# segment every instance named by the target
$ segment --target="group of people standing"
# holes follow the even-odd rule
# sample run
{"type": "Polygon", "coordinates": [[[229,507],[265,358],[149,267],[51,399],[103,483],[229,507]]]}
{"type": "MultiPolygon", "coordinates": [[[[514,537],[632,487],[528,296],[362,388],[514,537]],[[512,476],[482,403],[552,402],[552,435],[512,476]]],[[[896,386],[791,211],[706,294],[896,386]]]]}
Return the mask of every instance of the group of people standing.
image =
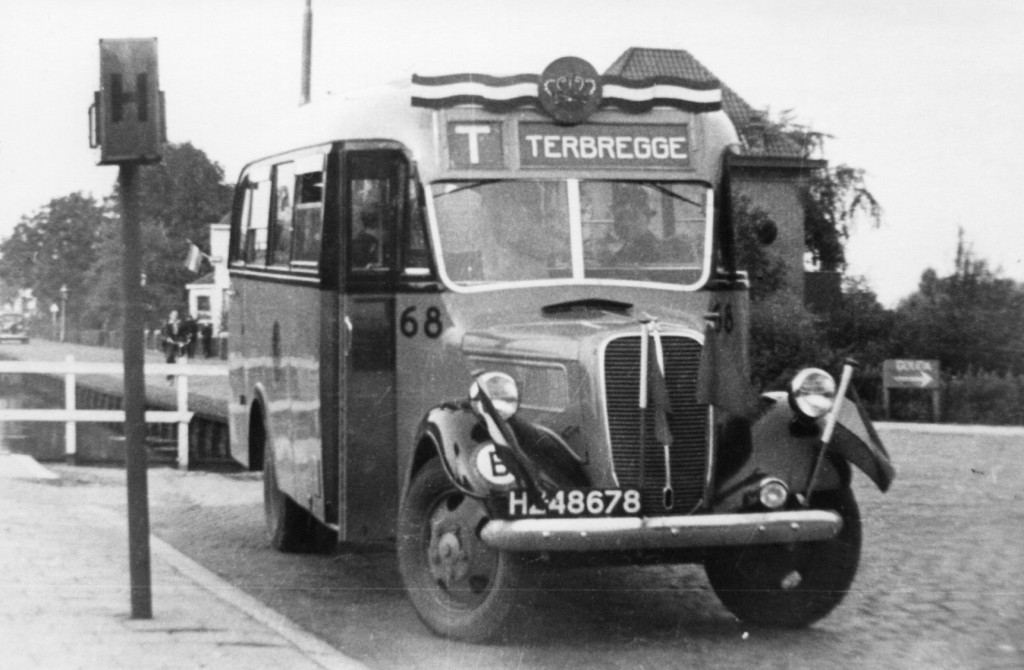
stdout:
{"type": "Polygon", "coordinates": [[[208,358],[212,355],[212,324],[199,322],[192,315],[188,315],[185,319],[181,319],[177,310],[172,310],[162,328],[161,335],[162,347],[166,357],[166,362],[173,363],[180,357],[195,358],[197,350],[197,345],[201,345],[202,354],[208,358]]]}

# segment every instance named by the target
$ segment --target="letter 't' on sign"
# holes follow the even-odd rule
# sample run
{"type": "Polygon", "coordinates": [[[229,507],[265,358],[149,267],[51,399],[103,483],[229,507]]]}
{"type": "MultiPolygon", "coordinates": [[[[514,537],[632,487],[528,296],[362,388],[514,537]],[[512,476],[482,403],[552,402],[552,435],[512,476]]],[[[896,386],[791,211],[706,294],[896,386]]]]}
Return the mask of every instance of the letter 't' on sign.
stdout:
{"type": "Polygon", "coordinates": [[[500,122],[454,122],[448,124],[448,148],[451,167],[461,169],[491,169],[504,167],[504,157],[502,127],[500,122]]]}
{"type": "Polygon", "coordinates": [[[160,161],[165,137],[162,93],[159,89],[156,38],[140,39],[100,39],[100,89],[96,96],[95,104],[97,116],[94,131],[93,146],[101,146],[100,165],[128,163],[148,163],[160,161]]]}

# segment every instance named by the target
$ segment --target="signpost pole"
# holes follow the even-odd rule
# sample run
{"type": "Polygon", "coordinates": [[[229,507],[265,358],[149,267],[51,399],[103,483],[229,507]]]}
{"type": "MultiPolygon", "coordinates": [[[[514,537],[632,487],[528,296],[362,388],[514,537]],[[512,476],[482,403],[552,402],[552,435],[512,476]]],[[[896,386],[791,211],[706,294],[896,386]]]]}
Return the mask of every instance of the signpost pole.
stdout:
{"type": "Polygon", "coordinates": [[[145,413],[144,343],[143,321],[144,317],[142,286],[145,276],[142,271],[143,249],[139,217],[139,196],[136,180],[139,165],[160,162],[165,141],[163,96],[159,88],[156,38],[100,40],[100,88],[89,111],[96,127],[90,127],[90,146],[101,148],[100,165],[118,165],[124,251],[123,268],[123,350],[126,457],[131,613],[132,619],[152,619],[152,606],[145,413]]]}
{"type": "Polygon", "coordinates": [[[124,258],[123,267],[123,303],[124,307],[123,346],[128,523],[131,600],[131,615],[133,619],[152,619],[152,598],[149,532],[147,462],[145,423],[145,401],[143,319],[141,287],[141,260],[143,252],[138,214],[138,196],[135,184],[137,165],[133,163],[122,163],[119,168],[119,183],[122,200],[124,258]]]}

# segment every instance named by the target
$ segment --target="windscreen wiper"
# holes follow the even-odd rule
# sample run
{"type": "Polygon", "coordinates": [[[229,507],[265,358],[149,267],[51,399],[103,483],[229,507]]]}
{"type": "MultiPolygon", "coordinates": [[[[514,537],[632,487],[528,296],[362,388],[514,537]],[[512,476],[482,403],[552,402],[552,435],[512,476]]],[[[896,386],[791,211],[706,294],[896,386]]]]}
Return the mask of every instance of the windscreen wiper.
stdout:
{"type": "Polygon", "coordinates": [[[495,183],[502,180],[494,179],[482,180],[463,184],[451,190],[440,193],[435,195],[434,198],[437,199],[465,190],[495,183]]]}

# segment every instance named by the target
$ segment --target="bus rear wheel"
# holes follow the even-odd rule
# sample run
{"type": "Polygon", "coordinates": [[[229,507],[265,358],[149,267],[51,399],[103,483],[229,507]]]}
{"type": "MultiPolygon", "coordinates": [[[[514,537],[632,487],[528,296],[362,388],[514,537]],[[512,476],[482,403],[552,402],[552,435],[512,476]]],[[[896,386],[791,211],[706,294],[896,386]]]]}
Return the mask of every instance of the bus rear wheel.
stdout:
{"type": "Polygon", "coordinates": [[[862,535],[859,511],[852,491],[846,489],[815,493],[812,498],[812,508],[833,510],[842,517],[843,527],[837,536],[829,540],[785,545],[759,545],[721,548],[711,552],[705,561],[705,570],[711,584],[722,603],[741,620],[752,625],[775,628],[804,628],[830,613],[843,599],[851,586],[858,567],[862,535]]]}
{"type": "Polygon", "coordinates": [[[403,582],[420,619],[437,635],[469,642],[484,642],[494,638],[521,603],[525,588],[525,567],[517,555],[488,547],[480,538],[479,532],[489,515],[481,502],[457,490],[449,480],[438,459],[433,459],[416,473],[400,510],[398,532],[398,559],[403,582]]]}
{"type": "Polygon", "coordinates": [[[264,457],[263,470],[263,485],[265,521],[271,545],[276,550],[294,553],[305,553],[319,551],[323,545],[322,532],[318,530],[319,525],[313,516],[280,490],[278,482],[272,445],[263,431],[263,450],[264,457]]]}

